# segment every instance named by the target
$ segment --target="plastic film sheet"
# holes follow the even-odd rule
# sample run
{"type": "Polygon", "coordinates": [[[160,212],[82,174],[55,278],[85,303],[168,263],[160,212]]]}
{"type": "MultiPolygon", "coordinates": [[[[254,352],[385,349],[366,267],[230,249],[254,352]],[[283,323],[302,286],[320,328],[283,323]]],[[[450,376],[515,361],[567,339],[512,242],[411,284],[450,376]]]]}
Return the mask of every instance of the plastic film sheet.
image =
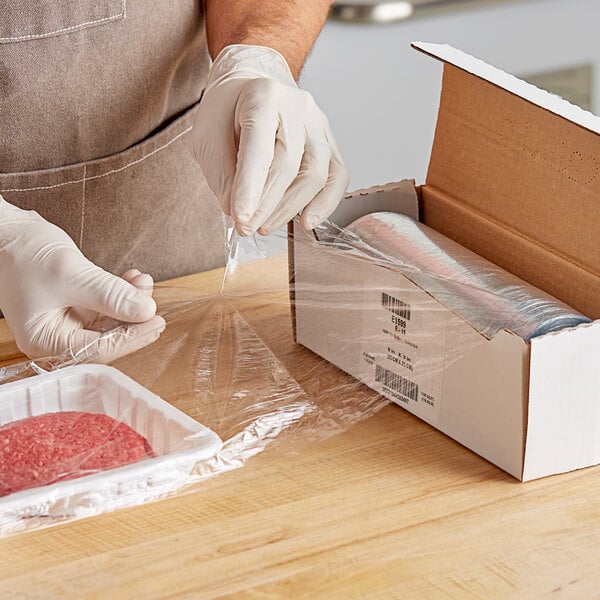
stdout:
{"type": "Polygon", "coordinates": [[[346,430],[381,409],[391,399],[433,424],[440,405],[427,383],[505,327],[527,337],[587,320],[525,283],[466,254],[404,218],[371,216],[344,229],[327,222],[312,232],[302,231],[296,222],[290,241],[291,273],[286,254],[272,256],[272,247],[286,248],[286,235],[281,232],[266,239],[256,236],[242,240],[228,227],[227,268],[202,275],[201,286],[192,278],[156,285],[153,293],[167,326],[158,341],[142,348],[132,339],[130,355],[110,357],[111,338],[133,336],[127,324],[110,324],[96,343],[76,353],[0,366],[0,441],[18,439],[15,428],[22,427],[26,438],[40,445],[40,464],[15,452],[0,454],[0,536],[197,490],[202,480],[246,465],[250,458],[263,451],[294,454],[319,441],[346,430]],[[67,455],[44,456],[43,444],[55,445],[61,433],[61,423],[44,428],[35,418],[59,414],[85,439],[73,441],[67,455]],[[89,414],[109,417],[101,427],[88,424],[89,414]],[[15,479],[15,465],[24,467],[15,479]],[[290,275],[293,301],[290,305],[290,275]]]}
{"type": "Polygon", "coordinates": [[[167,326],[159,341],[113,360],[107,352],[115,338],[132,338],[128,324],[111,324],[96,343],[74,353],[0,366],[0,442],[11,437],[16,428],[40,446],[40,464],[8,452],[0,456],[0,536],[4,536],[196,490],[202,480],[244,466],[250,458],[265,450],[295,454],[310,444],[340,433],[383,408],[389,401],[350,377],[342,375],[333,365],[295,344],[293,338],[287,255],[271,256],[273,242],[286,249],[285,233],[281,232],[267,246],[259,236],[241,243],[229,227],[227,269],[204,274],[201,289],[185,281],[155,285],[153,293],[167,326]],[[60,415],[68,421],[61,427],[80,431],[67,456],[48,451],[63,433],[54,423],[42,435],[37,417],[60,415]],[[151,450],[124,457],[131,463],[111,462],[111,455],[132,441],[145,448],[138,435],[146,441],[151,450]],[[89,415],[107,415],[111,420],[91,440],[89,415]],[[21,469],[20,477],[14,482],[14,471],[21,469]],[[129,430],[123,442],[123,424],[129,430]]]}

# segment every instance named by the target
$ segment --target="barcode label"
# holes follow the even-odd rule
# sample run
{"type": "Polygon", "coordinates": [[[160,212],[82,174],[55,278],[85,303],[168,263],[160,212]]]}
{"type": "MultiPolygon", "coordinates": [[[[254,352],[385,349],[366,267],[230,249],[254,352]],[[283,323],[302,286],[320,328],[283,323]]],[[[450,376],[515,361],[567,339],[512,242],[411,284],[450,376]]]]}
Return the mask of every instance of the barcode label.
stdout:
{"type": "Polygon", "coordinates": [[[406,320],[410,320],[411,316],[411,310],[410,305],[382,291],[382,304],[383,308],[395,314],[401,318],[406,320]]]}
{"type": "Polygon", "coordinates": [[[413,382],[379,365],[376,365],[375,378],[377,382],[406,398],[414,401],[418,401],[419,393],[419,386],[413,382]]]}

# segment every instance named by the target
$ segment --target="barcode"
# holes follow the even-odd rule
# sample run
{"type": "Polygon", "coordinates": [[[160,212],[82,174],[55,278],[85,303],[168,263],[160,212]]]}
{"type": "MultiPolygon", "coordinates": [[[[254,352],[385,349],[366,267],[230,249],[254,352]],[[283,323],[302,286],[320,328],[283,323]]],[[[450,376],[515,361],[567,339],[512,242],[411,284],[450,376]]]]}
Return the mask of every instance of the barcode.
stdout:
{"type": "Polygon", "coordinates": [[[419,391],[418,385],[403,377],[379,365],[376,365],[375,380],[384,386],[406,398],[414,401],[418,401],[419,391]]]}
{"type": "Polygon", "coordinates": [[[411,312],[410,305],[382,291],[382,306],[387,310],[408,321],[411,317],[411,312]]]}

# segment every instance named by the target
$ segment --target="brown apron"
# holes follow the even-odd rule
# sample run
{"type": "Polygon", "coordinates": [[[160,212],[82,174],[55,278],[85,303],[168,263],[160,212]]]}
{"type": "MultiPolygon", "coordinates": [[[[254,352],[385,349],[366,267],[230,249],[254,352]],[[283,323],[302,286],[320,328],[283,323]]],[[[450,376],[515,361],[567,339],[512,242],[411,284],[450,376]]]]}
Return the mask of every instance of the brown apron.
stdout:
{"type": "Polygon", "coordinates": [[[134,266],[160,280],[216,267],[224,264],[224,226],[220,208],[186,145],[195,107],[205,83],[209,62],[201,0],[54,0],[48,3],[37,0],[0,0],[0,195],[22,208],[33,209],[68,232],[89,259],[116,274],[134,266]]]}

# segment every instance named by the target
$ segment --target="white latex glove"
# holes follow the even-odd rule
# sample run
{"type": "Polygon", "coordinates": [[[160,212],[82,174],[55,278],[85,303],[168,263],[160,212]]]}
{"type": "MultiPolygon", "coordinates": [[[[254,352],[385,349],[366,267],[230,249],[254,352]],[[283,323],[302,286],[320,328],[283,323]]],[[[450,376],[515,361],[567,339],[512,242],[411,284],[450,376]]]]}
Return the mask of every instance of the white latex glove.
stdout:
{"type": "Polygon", "coordinates": [[[123,279],[112,275],[87,260],[65,232],[46,221],[36,212],[22,210],[8,203],[0,195],[0,307],[12,332],[19,349],[31,358],[62,356],[66,354],[78,359],[92,359],[98,362],[107,362],[138,349],[156,340],[166,325],[161,316],[155,316],[156,304],[151,297],[153,282],[151,277],[134,270],[126,272],[123,279]],[[113,333],[104,333],[116,329],[113,333]]]}
{"type": "Polygon", "coordinates": [[[211,67],[207,86],[197,112],[189,140],[190,147],[212,190],[220,201],[223,211],[235,219],[239,234],[248,235],[256,231],[268,235],[302,211],[301,224],[307,229],[311,229],[328,217],[342,198],[348,184],[348,175],[327,120],[309,93],[299,89],[283,56],[271,48],[245,45],[231,45],[222,50],[211,67]]]}

